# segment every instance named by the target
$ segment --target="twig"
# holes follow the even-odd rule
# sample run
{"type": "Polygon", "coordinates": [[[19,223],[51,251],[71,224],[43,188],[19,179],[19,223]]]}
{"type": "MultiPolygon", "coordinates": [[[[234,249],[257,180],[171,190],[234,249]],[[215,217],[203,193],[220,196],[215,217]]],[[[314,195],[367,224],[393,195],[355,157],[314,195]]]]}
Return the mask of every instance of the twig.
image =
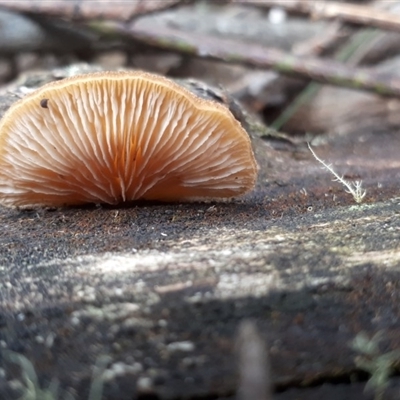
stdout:
{"type": "Polygon", "coordinates": [[[328,164],[316,155],[316,154],[308,142],[308,147],[312,154],[315,159],[322,164],[324,168],[325,168],[335,177],[334,181],[337,181],[347,188],[346,192],[352,194],[353,198],[357,203],[361,203],[366,195],[366,191],[362,187],[362,181],[349,182],[335,172],[330,164],[328,164]]]}
{"type": "Polygon", "coordinates": [[[400,97],[400,80],[395,78],[389,79],[379,75],[371,69],[355,69],[331,60],[298,57],[292,54],[258,45],[241,42],[204,35],[195,35],[189,32],[184,32],[176,29],[153,26],[134,26],[128,27],[122,24],[99,23],[91,27],[97,31],[112,35],[123,35],[145,44],[158,48],[199,57],[213,59],[233,63],[238,63],[260,68],[270,68],[283,73],[308,78],[323,83],[375,92],[375,93],[383,96],[400,97]]]}
{"type": "Polygon", "coordinates": [[[231,0],[232,3],[238,4],[253,5],[259,7],[265,7],[278,6],[290,11],[300,12],[308,14],[315,18],[332,19],[340,19],[349,22],[392,31],[400,32],[400,16],[392,13],[367,6],[329,1],[303,0],[231,0]]]}
{"type": "MultiPolygon", "coordinates": [[[[345,46],[335,53],[334,57],[335,61],[346,62],[346,65],[355,66],[359,60],[360,56],[360,51],[371,44],[379,33],[379,31],[375,29],[365,29],[357,32],[345,46]]],[[[280,130],[293,116],[299,109],[302,106],[316,96],[322,86],[318,83],[312,81],[289,105],[270,126],[276,130],[280,130]]]]}
{"type": "Polygon", "coordinates": [[[293,53],[299,56],[321,56],[338,47],[340,43],[344,41],[346,37],[350,35],[351,31],[350,29],[346,29],[345,34],[343,31],[343,23],[336,21],[334,21],[324,30],[323,35],[317,35],[310,38],[299,43],[293,44],[292,49],[293,53]]]}
{"type": "Polygon", "coordinates": [[[55,17],[68,18],[72,20],[77,20],[86,21],[96,19],[109,19],[121,21],[129,21],[135,17],[169,8],[178,5],[182,0],[156,0],[150,1],[146,0],[124,1],[114,2],[85,0],[77,1],[68,1],[62,2],[58,1],[38,0],[30,0],[29,2],[9,0],[1,0],[1,6],[10,10],[20,12],[25,12],[42,15],[55,17]]]}

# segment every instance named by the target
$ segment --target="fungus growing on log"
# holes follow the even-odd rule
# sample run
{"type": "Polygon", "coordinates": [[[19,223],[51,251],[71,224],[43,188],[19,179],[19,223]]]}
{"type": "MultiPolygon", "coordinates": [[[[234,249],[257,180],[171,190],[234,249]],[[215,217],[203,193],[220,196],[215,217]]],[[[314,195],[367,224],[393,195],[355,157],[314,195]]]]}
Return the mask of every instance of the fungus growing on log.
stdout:
{"type": "Polygon", "coordinates": [[[188,90],[165,78],[142,72],[101,72],[69,78],[48,84],[14,104],[6,113],[0,123],[0,204],[21,207],[79,205],[87,203],[100,203],[115,204],[137,200],[184,201],[230,198],[244,194],[254,187],[257,173],[257,168],[248,134],[224,105],[197,97],[188,90]]]}

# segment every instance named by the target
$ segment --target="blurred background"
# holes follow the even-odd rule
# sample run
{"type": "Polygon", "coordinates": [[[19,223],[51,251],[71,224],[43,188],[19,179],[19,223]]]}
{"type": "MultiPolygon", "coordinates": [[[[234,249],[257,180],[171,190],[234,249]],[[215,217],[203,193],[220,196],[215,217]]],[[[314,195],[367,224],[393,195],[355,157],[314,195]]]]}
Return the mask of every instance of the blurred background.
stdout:
{"type": "MultiPolygon", "coordinates": [[[[364,69],[379,74],[379,83],[399,79],[400,19],[396,14],[400,7],[400,2],[391,0],[339,2],[325,0],[213,1],[181,1],[177,0],[114,2],[54,0],[50,1],[0,1],[0,84],[4,88],[12,81],[34,71],[48,70],[84,62],[103,69],[141,69],[179,78],[191,77],[215,86],[221,86],[243,104],[246,109],[274,128],[297,136],[306,133],[332,135],[358,134],[366,129],[375,130],[397,129],[400,123],[399,104],[396,96],[384,97],[362,90],[351,90],[341,87],[340,76],[335,76],[335,65],[344,66],[357,82],[357,74],[364,69]],[[317,76],[309,71],[315,60],[319,61],[317,76]],[[311,83],[316,80],[334,82],[335,86],[311,83]]],[[[361,84],[353,81],[355,87],[362,88],[361,84]]]]}

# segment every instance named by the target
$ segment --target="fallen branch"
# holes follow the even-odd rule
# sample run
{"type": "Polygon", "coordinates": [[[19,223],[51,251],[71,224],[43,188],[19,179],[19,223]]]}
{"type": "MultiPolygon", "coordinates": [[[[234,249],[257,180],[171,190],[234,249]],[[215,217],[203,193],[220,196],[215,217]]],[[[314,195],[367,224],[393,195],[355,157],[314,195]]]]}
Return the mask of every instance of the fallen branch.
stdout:
{"type": "Polygon", "coordinates": [[[331,19],[338,19],[353,23],[370,27],[375,27],[380,29],[400,32],[400,16],[392,13],[367,6],[329,1],[301,0],[231,0],[232,3],[244,5],[250,5],[260,7],[272,7],[277,6],[289,11],[301,12],[309,15],[314,18],[331,19]]]}
{"type": "Polygon", "coordinates": [[[63,1],[31,0],[29,2],[9,0],[1,0],[1,7],[11,11],[22,12],[45,16],[66,18],[68,19],[86,21],[96,19],[107,19],[123,21],[131,20],[135,17],[162,10],[175,6],[181,2],[181,0],[155,0],[151,1],[141,0],[132,0],[124,2],[108,2],[97,0],[63,1]]]}
{"type": "Polygon", "coordinates": [[[117,34],[126,36],[140,43],[166,50],[203,58],[207,58],[232,63],[242,64],[263,69],[269,68],[285,74],[298,76],[319,82],[339,86],[370,91],[383,96],[400,97],[400,79],[395,77],[389,78],[381,76],[369,68],[361,69],[352,68],[331,60],[301,57],[275,49],[268,48],[258,45],[220,38],[215,36],[197,35],[175,29],[152,26],[139,26],[134,24],[129,27],[118,23],[107,23],[101,24],[97,23],[92,29],[113,35],[117,34]]]}

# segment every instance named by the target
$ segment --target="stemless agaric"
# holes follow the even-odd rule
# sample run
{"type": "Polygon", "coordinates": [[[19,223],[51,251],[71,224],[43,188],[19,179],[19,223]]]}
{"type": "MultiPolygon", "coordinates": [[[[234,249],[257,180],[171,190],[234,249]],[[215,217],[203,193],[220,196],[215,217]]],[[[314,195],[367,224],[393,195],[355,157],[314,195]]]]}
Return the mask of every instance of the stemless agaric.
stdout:
{"type": "Polygon", "coordinates": [[[229,198],[244,194],[255,186],[257,168],[248,134],[224,105],[198,97],[174,82],[162,77],[142,72],[99,72],[70,78],[48,84],[19,101],[8,110],[0,123],[0,204],[24,207],[78,205],[88,203],[103,203],[114,204],[137,200],[182,201],[229,198]]]}

